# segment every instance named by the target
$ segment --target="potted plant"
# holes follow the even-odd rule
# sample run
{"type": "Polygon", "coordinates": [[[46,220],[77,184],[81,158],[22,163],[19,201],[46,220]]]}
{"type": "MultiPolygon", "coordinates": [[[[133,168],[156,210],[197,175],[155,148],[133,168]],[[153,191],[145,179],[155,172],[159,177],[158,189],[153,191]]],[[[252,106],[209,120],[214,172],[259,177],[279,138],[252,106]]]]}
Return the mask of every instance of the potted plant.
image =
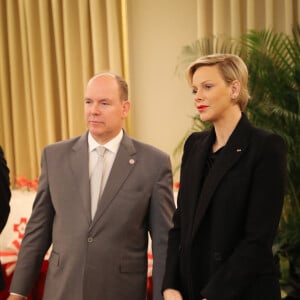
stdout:
{"type": "MultiPolygon", "coordinates": [[[[280,134],[285,140],[288,146],[287,169],[287,187],[282,217],[280,222],[279,231],[273,247],[274,255],[278,260],[281,272],[281,286],[285,299],[300,299],[300,128],[300,27],[298,24],[293,30],[292,36],[282,33],[276,33],[271,30],[253,31],[243,35],[237,40],[215,37],[204,38],[182,48],[177,67],[178,72],[185,70],[188,65],[199,56],[214,53],[232,53],[240,55],[245,61],[249,70],[249,88],[251,97],[246,112],[253,124],[280,134]]],[[[207,125],[201,122],[198,114],[192,118],[192,126],[173,153],[176,154],[181,153],[183,144],[187,136],[193,131],[203,130],[207,125]]]]}

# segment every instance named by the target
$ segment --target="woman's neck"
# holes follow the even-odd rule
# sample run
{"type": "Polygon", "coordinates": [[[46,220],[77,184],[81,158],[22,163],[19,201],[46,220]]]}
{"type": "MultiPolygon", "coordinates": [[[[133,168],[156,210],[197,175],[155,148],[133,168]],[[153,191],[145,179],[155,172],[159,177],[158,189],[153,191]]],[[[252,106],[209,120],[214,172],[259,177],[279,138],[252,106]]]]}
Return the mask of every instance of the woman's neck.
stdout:
{"type": "Polygon", "coordinates": [[[215,143],[213,145],[212,151],[215,152],[219,149],[226,145],[227,142],[237,125],[240,120],[242,114],[241,111],[237,111],[228,117],[221,120],[217,122],[214,122],[214,126],[216,137],[215,143]]]}

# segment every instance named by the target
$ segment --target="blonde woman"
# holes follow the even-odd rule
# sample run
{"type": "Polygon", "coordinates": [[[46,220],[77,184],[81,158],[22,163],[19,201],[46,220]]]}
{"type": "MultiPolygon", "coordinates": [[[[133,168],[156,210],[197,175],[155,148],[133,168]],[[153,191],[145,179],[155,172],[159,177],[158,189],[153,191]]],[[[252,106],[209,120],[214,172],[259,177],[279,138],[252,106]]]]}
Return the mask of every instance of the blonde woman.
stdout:
{"type": "Polygon", "coordinates": [[[194,133],[185,142],[181,168],[180,187],[178,198],[178,207],[174,215],[174,226],[170,232],[165,276],[163,290],[164,300],[280,300],[280,290],[277,271],[272,256],[272,244],[278,225],[282,209],[286,166],[286,146],[281,136],[253,127],[244,113],[249,97],[247,85],[248,81],[248,73],[246,65],[239,56],[228,54],[217,54],[201,57],[189,66],[187,75],[194,97],[194,104],[200,115],[201,120],[212,124],[212,128],[206,131],[194,133]]]}

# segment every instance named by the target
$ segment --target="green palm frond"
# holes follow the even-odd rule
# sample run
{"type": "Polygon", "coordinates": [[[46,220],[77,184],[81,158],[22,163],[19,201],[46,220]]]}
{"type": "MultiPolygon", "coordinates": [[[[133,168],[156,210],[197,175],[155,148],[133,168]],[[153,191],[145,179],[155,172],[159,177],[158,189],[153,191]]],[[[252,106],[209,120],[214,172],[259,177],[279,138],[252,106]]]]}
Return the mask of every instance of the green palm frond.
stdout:
{"type": "Polygon", "coordinates": [[[211,36],[211,37],[200,39],[195,41],[189,45],[184,46],[181,51],[178,58],[178,62],[176,68],[176,73],[182,76],[190,63],[194,61],[199,57],[203,55],[207,55],[213,53],[240,53],[240,43],[236,40],[224,36],[220,37],[211,36]]]}

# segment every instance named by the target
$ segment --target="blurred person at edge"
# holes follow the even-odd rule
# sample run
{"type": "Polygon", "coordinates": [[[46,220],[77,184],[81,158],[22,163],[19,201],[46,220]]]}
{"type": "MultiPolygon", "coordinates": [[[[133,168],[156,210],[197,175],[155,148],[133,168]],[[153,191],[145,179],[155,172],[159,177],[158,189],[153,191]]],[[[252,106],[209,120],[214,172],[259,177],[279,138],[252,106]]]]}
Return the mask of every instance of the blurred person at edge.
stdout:
{"type": "Polygon", "coordinates": [[[286,146],[282,138],[276,134],[254,127],[243,112],[248,102],[248,68],[239,56],[228,54],[215,54],[201,57],[189,66],[187,75],[194,97],[194,103],[200,115],[201,120],[212,124],[211,129],[191,134],[185,143],[181,166],[180,185],[178,196],[178,207],[174,215],[174,226],[170,231],[163,290],[164,300],[280,300],[280,288],[278,278],[278,269],[275,265],[272,253],[272,245],[278,226],[282,210],[286,176],[286,146]]]}
{"type": "Polygon", "coordinates": [[[123,129],[123,123],[130,109],[127,83],[118,75],[108,72],[104,72],[96,75],[89,80],[84,97],[85,119],[88,131],[82,135],[69,140],[56,143],[45,148],[42,155],[41,172],[37,194],[21,246],[16,267],[10,289],[9,300],[26,298],[40,270],[41,265],[48,248],[52,245],[43,298],[45,300],[114,300],[118,299],[145,300],[147,284],[147,270],[148,232],[152,239],[153,267],[153,292],[155,300],[162,299],[161,289],[166,255],[168,232],[172,224],[172,218],[175,208],[173,197],[171,163],[168,155],[153,147],[130,138],[123,129]],[[92,153],[100,144],[106,148],[105,161],[106,183],[94,215],[91,198],[89,173],[93,168],[91,162],[92,153]]]}
{"type": "MultiPolygon", "coordinates": [[[[9,204],[11,196],[10,185],[9,173],[9,169],[6,162],[3,150],[0,145],[0,233],[1,233],[6,224],[9,214],[10,210],[10,206],[9,204]]],[[[0,290],[3,290],[5,288],[5,284],[3,271],[0,264],[0,290]]]]}

